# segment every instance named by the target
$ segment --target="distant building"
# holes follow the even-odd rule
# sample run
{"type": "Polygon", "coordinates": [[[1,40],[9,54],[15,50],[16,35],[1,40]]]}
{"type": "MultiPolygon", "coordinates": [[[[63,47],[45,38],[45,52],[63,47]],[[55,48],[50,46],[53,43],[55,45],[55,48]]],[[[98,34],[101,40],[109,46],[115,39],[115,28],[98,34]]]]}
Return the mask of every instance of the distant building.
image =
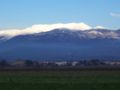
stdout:
{"type": "Polygon", "coordinates": [[[25,66],[25,61],[23,60],[17,60],[13,62],[12,61],[11,65],[14,66],[22,67],[25,66]]]}
{"type": "Polygon", "coordinates": [[[106,61],[105,64],[110,65],[120,65],[120,61],[106,61]]]}
{"type": "Polygon", "coordinates": [[[67,65],[67,61],[59,61],[54,63],[58,66],[63,66],[67,65]]]}
{"type": "Polygon", "coordinates": [[[74,61],[70,64],[72,64],[72,66],[76,66],[79,62],[78,61],[74,61]]]}

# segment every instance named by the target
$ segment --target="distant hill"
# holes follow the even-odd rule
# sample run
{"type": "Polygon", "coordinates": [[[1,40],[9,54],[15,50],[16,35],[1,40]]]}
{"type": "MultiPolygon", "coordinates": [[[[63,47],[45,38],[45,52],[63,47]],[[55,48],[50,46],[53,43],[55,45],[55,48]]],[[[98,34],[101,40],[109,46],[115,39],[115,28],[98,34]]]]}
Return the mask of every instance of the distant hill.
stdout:
{"type": "Polygon", "coordinates": [[[46,32],[44,32],[33,34],[20,35],[10,38],[9,39],[4,36],[0,36],[0,58],[3,58],[8,60],[17,59],[23,59],[42,60],[72,60],[91,59],[112,60],[119,59],[120,61],[120,30],[114,30],[100,29],[82,30],[78,30],[60,29],[56,29],[46,32]]]}

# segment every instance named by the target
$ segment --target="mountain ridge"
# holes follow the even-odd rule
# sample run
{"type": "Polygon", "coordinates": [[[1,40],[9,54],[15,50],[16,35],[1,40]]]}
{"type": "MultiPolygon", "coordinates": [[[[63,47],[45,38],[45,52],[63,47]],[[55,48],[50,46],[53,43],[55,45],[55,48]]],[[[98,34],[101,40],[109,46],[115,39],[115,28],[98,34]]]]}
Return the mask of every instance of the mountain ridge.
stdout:
{"type": "Polygon", "coordinates": [[[55,29],[51,31],[38,33],[34,34],[19,35],[3,41],[3,42],[0,43],[0,58],[3,58],[11,60],[12,59],[24,59],[43,60],[72,60],[91,59],[111,60],[114,59],[120,59],[119,52],[120,54],[120,35],[119,30],[114,31],[110,30],[102,29],[82,30],[71,30],[63,28],[61,29],[55,29]]]}

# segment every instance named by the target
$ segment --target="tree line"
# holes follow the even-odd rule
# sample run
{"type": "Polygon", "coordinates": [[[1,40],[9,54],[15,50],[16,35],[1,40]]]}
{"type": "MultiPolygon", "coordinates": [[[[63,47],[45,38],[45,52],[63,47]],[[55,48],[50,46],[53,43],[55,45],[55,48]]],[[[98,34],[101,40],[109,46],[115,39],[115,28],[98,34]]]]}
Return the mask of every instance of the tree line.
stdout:
{"type": "Polygon", "coordinates": [[[16,60],[12,62],[8,62],[7,60],[0,60],[0,67],[10,67],[15,66],[19,66],[23,67],[21,66],[26,67],[47,67],[52,66],[50,67],[64,66],[96,66],[101,65],[105,65],[107,64],[103,61],[97,59],[93,59],[91,60],[87,60],[73,61],[67,61],[69,60],[65,61],[51,61],[53,62],[49,61],[42,61],[38,62],[40,61],[26,60],[16,60]]]}

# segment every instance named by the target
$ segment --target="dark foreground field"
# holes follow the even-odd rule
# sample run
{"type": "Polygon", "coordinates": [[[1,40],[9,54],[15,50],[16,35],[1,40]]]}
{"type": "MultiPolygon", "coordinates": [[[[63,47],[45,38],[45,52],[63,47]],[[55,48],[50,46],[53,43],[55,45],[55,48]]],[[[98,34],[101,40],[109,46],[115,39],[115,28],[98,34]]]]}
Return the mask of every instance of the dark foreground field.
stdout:
{"type": "Polygon", "coordinates": [[[0,90],[120,90],[120,71],[118,70],[74,70],[64,70],[50,70],[44,71],[46,70],[30,71],[21,71],[15,70],[13,71],[0,71],[0,90]]]}

